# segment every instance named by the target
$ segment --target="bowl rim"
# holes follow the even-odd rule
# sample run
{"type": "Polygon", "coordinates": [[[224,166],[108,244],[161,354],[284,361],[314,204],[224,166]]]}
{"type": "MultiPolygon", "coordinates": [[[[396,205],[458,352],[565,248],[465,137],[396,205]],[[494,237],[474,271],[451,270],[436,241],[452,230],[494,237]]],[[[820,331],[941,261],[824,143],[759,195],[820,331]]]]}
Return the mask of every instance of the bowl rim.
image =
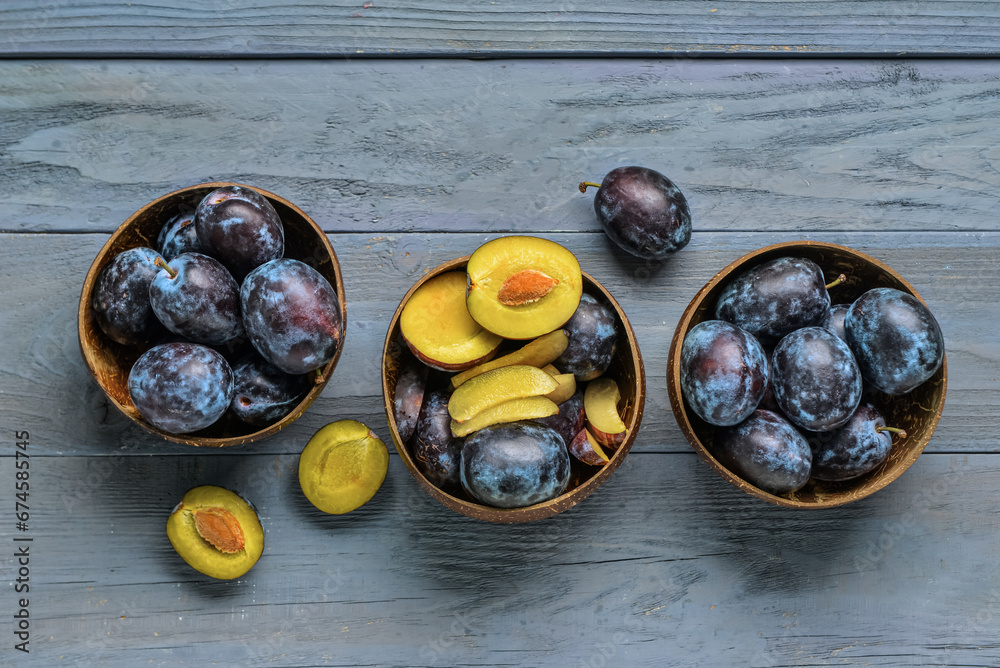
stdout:
{"type": "Polygon", "coordinates": [[[165,194],[143,205],[118,226],[99,250],[85,277],[78,306],[77,317],[78,341],[88,372],[111,403],[131,420],[147,431],[170,441],[200,447],[224,447],[247,444],[261,440],[278,432],[300,417],[321,393],[332,375],[343,350],[347,332],[346,296],[340,264],[332,245],[323,230],[300,208],[286,199],[257,187],[236,182],[212,181],[181,188],[165,194]],[[211,191],[224,186],[238,186],[255,191],[269,200],[292,210],[316,234],[321,246],[329,255],[336,280],[336,290],[343,324],[340,344],[333,358],[322,369],[321,377],[290,413],[271,425],[245,435],[222,437],[201,437],[190,434],[174,434],[158,428],[145,421],[134,407],[123,404],[110,394],[99,379],[96,356],[85,342],[85,332],[94,332],[106,338],[91,316],[90,298],[99,273],[110,260],[109,254],[114,245],[147,210],[169,199],[185,196],[199,190],[211,191]]]}
{"type": "Polygon", "coordinates": [[[908,450],[905,457],[898,462],[891,472],[879,478],[861,493],[849,494],[831,501],[811,502],[775,495],[758,488],[735,474],[717,460],[700,440],[689,418],[680,387],[680,349],[691,322],[710,292],[723,282],[729,280],[734,271],[755,259],[782,251],[805,247],[847,253],[873,265],[898,281],[926,307],[926,303],[914,287],[897,272],[883,262],[860,251],[840,244],[808,240],[796,240],[772,244],[752,251],[731,262],[718,272],[699,290],[686,307],[675,329],[669,349],[666,376],[669,399],[675,419],[692,449],[720,476],[747,494],[779,506],[797,509],[818,509],[838,507],[871,495],[898,479],[916,460],[927,446],[943,412],[947,391],[947,359],[943,357],[941,369],[941,398],[928,424],[928,435],[920,446],[908,450]]]}
{"type": "Polygon", "coordinates": [[[429,279],[449,271],[464,270],[471,255],[466,255],[443,263],[429,270],[406,291],[389,324],[382,353],[381,371],[384,406],[392,441],[397,453],[410,473],[424,491],[447,508],[472,518],[495,523],[508,524],[529,522],[554,516],[578,504],[599,488],[621,464],[629,452],[638,434],[645,404],[646,381],[643,360],[632,326],[619,303],[601,283],[585,272],[581,271],[585,288],[595,289],[614,310],[623,327],[624,337],[635,364],[635,396],[631,418],[626,421],[627,433],[626,439],[614,452],[609,462],[578,486],[550,500],[529,506],[505,509],[472,502],[451,495],[431,483],[416,467],[405,443],[401,442],[393,410],[394,387],[390,386],[388,379],[388,362],[396,345],[394,341],[399,333],[399,319],[403,308],[415,291],[429,279]]]}

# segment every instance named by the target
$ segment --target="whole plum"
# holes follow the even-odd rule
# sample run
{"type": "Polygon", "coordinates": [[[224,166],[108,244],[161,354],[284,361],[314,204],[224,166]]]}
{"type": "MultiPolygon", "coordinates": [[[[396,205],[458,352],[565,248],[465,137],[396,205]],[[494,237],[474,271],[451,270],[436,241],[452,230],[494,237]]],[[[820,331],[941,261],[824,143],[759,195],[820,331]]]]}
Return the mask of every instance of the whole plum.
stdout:
{"type": "Polygon", "coordinates": [[[415,430],[423,406],[429,367],[410,358],[402,367],[399,373],[395,388],[393,409],[398,432],[403,443],[408,442],[415,430]]]}
{"type": "Polygon", "coordinates": [[[292,375],[284,372],[272,365],[255,353],[251,353],[233,367],[234,383],[234,394],[231,404],[231,410],[241,420],[254,426],[266,426],[286,416],[309,390],[312,383],[307,375],[292,375]]]}
{"type": "Polygon", "coordinates": [[[448,395],[439,391],[433,391],[428,394],[419,412],[419,417],[416,423],[412,447],[414,460],[417,467],[431,483],[440,488],[458,486],[460,482],[459,468],[462,444],[462,439],[453,436],[451,428],[451,418],[448,412],[448,395]]]}
{"type": "Polygon", "coordinates": [[[791,424],[778,414],[767,410],[757,409],[739,425],[717,430],[712,451],[716,459],[726,467],[748,482],[773,494],[782,494],[796,491],[805,485],[810,476],[812,457],[809,445],[803,435],[791,424]]]}
{"type": "Polygon", "coordinates": [[[553,429],[563,437],[565,443],[569,444],[580,431],[585,428],[586,418],[584,407],[584,392],[581,386],[567,401],[558,405],[559,410],[557,414],[547,417],[534,419],[539,423],[553,429]]]}
{"type": "Polygon", "coordinates": [[[253,270],[245,279],[240,289],[240,294],[245,330],[253,345],[264,358],[286,373],[301,374],[317,369],[332,360],[338,351],[342,340],[343,324],[337,293],[324,276],[303,262],[286,257],[265,263],[253,270]]]}
{"type": "Polygon", "coordinates": [[[846,423],[859,405],[863,389],[862,378],[856,362],[846,343],[827,330],[820,327],[807,327],[795,331],[783,338],[774,349],[772,383],[776,399],[783,412],[793,423],[809,431],[828,431],[846,423]]]}
{"type": "MultiPolygon", "coordinates": [[[[683,247],[689,242],[692,229],[690,209],[682,192],[670,179],[655,170],[638,166],[614,168],[605,176],[594,198],[594,206],[597,217],[608,237],[624,250],[640,258],[662,260],[683,247]]],[[[595,184],[586,182],[580,184],[581,193],[595,184]]]]}
{"type": "Polygon", "coordinates": [[[807,258],[781,257],[756,266],[738,275],[721,291],[715,310],[715,318],[735,324],[757,338],[763,345],[771,345],[787,334],[799,328],[819,324],[826,315],[831,302],[820,266],[807,258]]]}
{"type": "Polygon", "coordinates": [[[767,359],[762,348],[755,338],[733,324],[718,319],[700,322],[688,332],[682,346],[680,364],[680,378],[682,393],[694,412],[708,423],[719,426],[726,426],[740,423],[756,408],[765,392],[768,381],[767,359]]]}
{"type": "Polygon", "coordinates": [[[207,253],[215,257],[230,270],[237,281],[241,281],[253,269],[269,261],[282,257],[284,252],[284,230],[280,218],[272,205],[266,198],[250,188],[239,186],[226,186],[210,192],[198,205],[195,214],[195,222],[198,239],[207,253]]]}
{"type": "Polygon", "coordinates": [[[583,293],[579,305],[570,320],[561,328],[569,333],[569,341],[566,348],[554,364],[562,373],[573,373],[578,381],[588,381],[602,375],[611,364],[616,350],[617,336],[615,315],[609,308],[587,293],[583,293]]]}
{"type": "Polygon", "coordinates": [[[117,254],[98,276],[91,300],[91,304],[96,321],[103,332],[116,342],[127,345],[137,345],[146,341],[161,330],[150,304],[149,291],[150,284],[161,269],[154,263],[161,257],[152,248],[136,247],[117,254]]]}
{"type": "Polygon", "coordinates": [[[945,352],[943,336],[938,323],[927,307],[912,295],[890,288],[876,288],[866,292],[853,303],[845,319],[846,339],[857,360],[862,375],[874,388],[891,395],[901,395],[909,392],[930,378],[941,367],[945,352]]]}
{"type": "Polygon", "coordinates": [[[838,304],[831,307],[820,325],[832,333],[845,342],[847,341],[844,323],[846,315],[850,307],[850,304],[838,304]]]}
{"type": "Polygon", "coordinates": [[[568,485],[571,471],[569,454],[562,438],[555,430],[533,422],[522,421],[496,425],[479,430],[467,437],[461,450],[460,477],[462,486],[469,495],[488,505],[504,508],[524,507],[549,500],[564,492],[568,485]]]}
{"type": "Polygon", "coordinates": [[[233,372],[223,356],[206,346],[194,343],[178,342],[155,346],[139,357],[129,372],[128,386],[132,402],[145,420],[154,426],[174,434],[190,433],[209,426],[221,417],[229,406],[233,395],[233,372]]]}
{"type": "Polygon", "coordinates": [[[194,218],[194,212],[178,214],[172,218],[162,227],[157,239],[157,247],[160,253],[166,261],[170,261],[177,256],[183,253],[192,252],[205,253],[204,249],[198,238],[194,218]]]}
{"type": "Polygon", "coordinates": [[[212,257],[199,253],[183,253],[169,262],[160,264],[161,269],[153,279],[149,287],[149,298],[153,311],[162,324],[172,332],[195,342],[213,345],[220,345],[241,335],[243,330],[240,308],[239,289],[234,279],[225,267],[212,257]]]}
{"type": "Polygon", "coordinates": [[[902,438],[906,436],[905,431],[887,427],[883,415],[870,403],[862,403],[846,424],[834,431],[814,434],[808,440],[812,449],[813,463],[812,476],[818,480],[837,481],[852,479],[873,470],[887,459],[892,447],[891,432],[899,433],[902,438]]]}

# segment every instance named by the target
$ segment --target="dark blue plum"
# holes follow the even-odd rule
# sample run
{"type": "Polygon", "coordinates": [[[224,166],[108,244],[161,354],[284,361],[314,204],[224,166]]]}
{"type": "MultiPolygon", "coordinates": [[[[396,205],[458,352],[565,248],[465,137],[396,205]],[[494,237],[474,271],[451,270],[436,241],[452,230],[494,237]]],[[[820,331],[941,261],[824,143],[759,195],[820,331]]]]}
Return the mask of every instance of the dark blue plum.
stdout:
{"type": "Polygon", "coordinates": [[[448,412],[448,395],[438,390],[429,393],[420,410],[416,424],[412,448],[413,456],[416,466],[431,483],[440,488],[457,487],[460,483],[459,469],[462,444],[462,439],[454,436],[451,430],[451,418],[448,412]]]}
{"type": "Polygon", "coordinates": [[[127,345],[137,345],[145,342],[162,330],[150,306],[149,285],[160,270],[154,263],[160,256],[155,250],[145,247],[137,247],[118,253],[100,273],[94,287],[91,304],[97,324],[105,334],[116,342],[127,345]]]}
{"type": "Polygon", "coordinates": [[[303,262],[287,258],[269,261],[258,267],[247,276],[240,289],[240,294],[245,330],[253,345],[263,357],[286,373],[297,374],[306,373],[327,364],[337,353],[342,342],[343,324],[337,293],[324,276],[303,262]]]}
{"type": "Polygon", "coordinates": [[[267,199],[252,189],[240,186],[225,186],[209,193],[198,205],[195,214],[195,222],[197,235],[206,252],[217,258],[240,282],[253,269],[271,260],[282,257],[284,252],[284,230],[280,217],[267,199]]]}
{"type": "MultiPolygon", "coordinates": [[[[640,258],[661,260],[684,247],[689,242],[692,229],[691,214],[686,199],[678,187],[664,175],[652,169],[636,166],[627,166],[611,170],[604,178],[595,196],[594,206],[597,217],[609,238],[624,250],[640,258]]],[[[585,192],[588,184],[581,183],[580,192],[585,192]]]]}
{"type": "Polygon", "coordinates": [[[759,409],[739,425],[716,430],[712,452],[716,459],[739,477],[761,489],[774,494],[784,494],[796,491],[805,485],[810,476],[812,456],[809,445],[803,435],[783,417],[770,411],[759,409]]]}
{"type": "MultiPolygon", "coordinates": [[[[812,477],[825,481],[841,481],[858,477],[874,469],[888,459],[892,446],[892,436],[881,413],[870,403],[862,403],[846,424],[834,431],[814,434],[808,438],[812,451],[813,460],[812,477]]],[[[905,431],[901,431],[901,437],[905,437],[905,431]]]]}
{"type": "Polygon", "coordinates": [[[777,402],[785,416],[798,426],[810,431],[827,431],[840,426],[847,422],[858,407],[863,391],[862,378],[856,362],[846,343],[827,330],[820,327],[808,327],[796,331],[783,338],[774,349],[771,381],[777,402]]]}
{"type": "Polygon", "coordinates": [[[160,253],[168,262],[179,255],[189,252],[204,253],[204,249],[198,238],[194,221],[194,212],[179,214],[170,219],[161,229],[157,241],[157,247],[160,253]]]}
{"type": "Polygon", "coordinates": [[[847,312],[850,308],[850,304],[838,304],[830,307],[829,311],[820,326],[826,329],[845,342],[847,341],[844,323],[847,312]]]}
{"type": "Polygon", "coordinates": [[[308,375],[296,375],[288,374],[275,367],[255,353],[245,357],[233,367],[234,383],[234,395],[229,409],[241,420],[255,426],[266,426],[275,422],[289,414],[311,387],[313,383],[308,375]]]}
{"type": "Polygon", "coordinates": [[[533,422],[522,421],[496,425],[479,430],[467,437],[461,450],[460,477],[462,486],[469,495],[488,505],[503,508],[524,507],[549,500],[563,493],[569,484],[571,470],[570,459],[565,442],[555,430],[533,422]]]}
{"type": "Polygon", "coordinates": [[[730,323],[718,320],[708,320],[700,323],[689,330],[683,342],[680,361],[680,377],[682,393],[693,411],[706,422],[719,426],[735,425],[745,419],[757,406],[765,392],[768,381],[767,359],[762,348],[756,339],[743,330],[730,323]]]}
{"type": "Polygon", "coordinates": [[[198,253],[186,253],[176,257],[157,273],[149,287],[149,297],[152,308],[156,316],[165,327],[176,334],[194,342],[215,345],[221,345],[241,335],[243,331],[240,309],[239,288],[228,270],[214,258],[198,253]]]}
{"type": "Polygon", "coordinates": [[[576,435],[585,427],[584,392],[581,386],[569,399],[560,404],[558,413],[549,417],[535,419],[534,421],[553,429],[562,437],[567,445],[571,443],[576,435]]]}
{"type": "Polygon", "coordinates": [[[756,266],[738,275],[720,293],[715,312],[716,318],[733,323],[755,336],[763,345],[771,345],[787,334],[799,328],[819,324],[827,314],[831,301],[826,288],[822,271],[816,263],[804,258],[782,257],[756,266]]]}
{"type": "Polygon", "coordinates": [[[765,356],[767,361],[768,377],[768,381],[763,396],[758,404],[758,408],[780,413],[781,410],[775,397],[772,383],[773,373],[773,349],[769,350],[765,350],[765,356]]]}
{"type": "Polygon", "coordinates": [[[398,432],[404,444],[409,441],[416,428],[423,404],[428,372],[428,366],[409,359],[400,369],[395,388],[393,410],[398,432]]]}
{"type": "Polygon", "coordinates": [[[891,395],[901,395],[911,391],[934,375],[943,362],[945,351],[943,336],[938,323],[927,307],[912,295],[890,288],[875,288],[865,293],[852,304],[845,319],[845,328],[847,341],[857,360],[863,376],[876,389],[891,395]]]}
{"type": "Polygon", "coordinates": [[[204,345],[180,342],[162,344],[151,348],[137,360],[130,371],[128,383],[131,399],[141,416],[151,425],[174,434],[190,433],[209,426],[225,413],[232,400],[234,383],[232,370],[222,355],[204,345]]]}
{"type": "Polygon", "coordinates": [[[616,350],[617,337],[615,316],[612,310],[585,292],[581,298],[579,306],[570,319],[562,328],[570,334],[567,348],[553,364],[563,373],[573,373],[577,381],[584,382],[601,376],[611,364],[616,350]]]}

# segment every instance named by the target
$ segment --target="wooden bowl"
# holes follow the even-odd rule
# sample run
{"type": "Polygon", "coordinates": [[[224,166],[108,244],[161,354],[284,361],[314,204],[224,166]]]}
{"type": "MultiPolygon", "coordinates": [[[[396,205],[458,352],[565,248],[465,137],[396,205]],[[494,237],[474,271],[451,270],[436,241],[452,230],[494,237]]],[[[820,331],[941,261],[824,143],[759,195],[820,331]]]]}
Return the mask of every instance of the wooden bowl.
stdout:
{"type": "Polygon", "coordinates": [[[891,268],[871,257],[842,245],[809,241],[797,241],[771,245],[748,254],[724,268],[696,294],[684,312],[676,329],[669,351],[667,374],[668,391],[673,412],[682,431],[694,449],[718,474],[744,492],[778,505],[793,508],[826,508],[842,505],[865,497],[883,488],[901,475],[920,455],[929,441],[942,413],[947,385],[947,366],[945,361],[933,377],[911,392],[902,396],[891,396],[873,390],[865,396],[882,412],[888,425],[906,429],[907,439],[895,439],[888,460],[866,475],[842,482],[825,482],[810,479],[806,486],[796,492],[779,496],[767,492],[747,482],[721,464],[711,454],[714,428],[689,410],[682,397],[679,364],[681,348],[687,332],[698,323],[714,318],[714,309],[720,292],[734,277],[756,265],[784,256],[804,257],[818,263],[829,282],[842,272],[848,277],[846,283],[831,289],[832,304],[850,303],[870,288],[889,287],[906,292],[923,301],[913,287],[891,268]]]}
{"type": "Polygon", "coordinates": [[[464,494],[452,495],[438,488],[427,479],[415,465],[409,447],[402,442],[394,415],[395,388],[402,356],[411,354],[401,336],[399,320],[403,308],[415,291],[428,280],[445,272],[465,270],[469,255],[440,265],[423,277],[405,294],[390,323],[383,350],[382,369],[383,393],[387,418],[395,449],[411,474],[425,491],[446,507],[473,518],[498,523],[522,523],[553,516],[576,505],[601,486],[620,465],[628,453],[638,432],[643,412],[645,396],[645,378],[643,362],[633,330],[621,306],[601,284],[584,272],[584,291],[612,307],[617,319],[619,339],[615,358],[606,375],[617,380],[622,396],[623,418],[627,428],[626,440],[616,450],[608,463],[600,467],[584,465],[571,456],[572,474],[569,487],[565,493],[551,500],[525,507],[506,509],[484,505],[464,494]]]}
{"type": "MultiPolygon", "coordinates": [[[[242,184],[214,182],[184,188],[163,196],[145,205],[125,221],[112,235],[97,255],[85,279],[78,308],[78,331],[81,351],[89,371],[116,408],[145,429],[168,440],[196,446],[219,447],[250,443],[276,433],[299,417],[320,394],[333,372],[343,348],[343,338],[336,356],[322,368],[322,376],[295,408],[282,419],[264,428],[249,425],[228,414],[206,429],[189,434],[173,434],[153,426],[144,420],[131,401],[128,389],[128,376],[132,365],[147,348],[122,345],[107,337],[96,322],[91,303],[92,293],[101,270],[120,252],[138,246],[154,247],[162,225],[181,210],[193,210],[205,195],[219,187],[242,184]]],[[[303,261],[317,270],[335,287],[346,334],[346,302],[340,268],[336,255],[325,234],[305,213],[293,204],[271,193],[246,185],[266,197],[274,207],[283,223],[285,235],[285,256],[303,261]]],[[[226,356],[234,360],[251,350],[249,342],[226,356]]]]}

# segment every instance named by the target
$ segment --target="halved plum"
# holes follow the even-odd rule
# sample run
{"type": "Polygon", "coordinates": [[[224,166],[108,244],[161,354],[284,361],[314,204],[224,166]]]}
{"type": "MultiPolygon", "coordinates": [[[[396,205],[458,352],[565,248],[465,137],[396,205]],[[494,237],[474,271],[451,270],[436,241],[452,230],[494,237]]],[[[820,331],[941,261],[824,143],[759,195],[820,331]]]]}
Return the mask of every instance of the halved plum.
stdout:
{"type": "Polygon", "coordinates": [[[568,321],[579,305],[582,293],[582,275],[578,261],[570,251],[555,242],[537,237],[507,236],[483,244],[471,256],[467,266],[467,306],[473,319],[488,330],[509,339],[530,339],[552,332],[568,321]]]}
{"type": "Polygon", "coordinates": [[[400,329],[404,340],[415,356],[428,366],[444,371],[460,371],[492,359],[503,340],[502,337],[487,330],[472,318],[466,306],[466,276],[461,272],[446,272],[425,282],[410,296],[400,315],[400,329]]]}

